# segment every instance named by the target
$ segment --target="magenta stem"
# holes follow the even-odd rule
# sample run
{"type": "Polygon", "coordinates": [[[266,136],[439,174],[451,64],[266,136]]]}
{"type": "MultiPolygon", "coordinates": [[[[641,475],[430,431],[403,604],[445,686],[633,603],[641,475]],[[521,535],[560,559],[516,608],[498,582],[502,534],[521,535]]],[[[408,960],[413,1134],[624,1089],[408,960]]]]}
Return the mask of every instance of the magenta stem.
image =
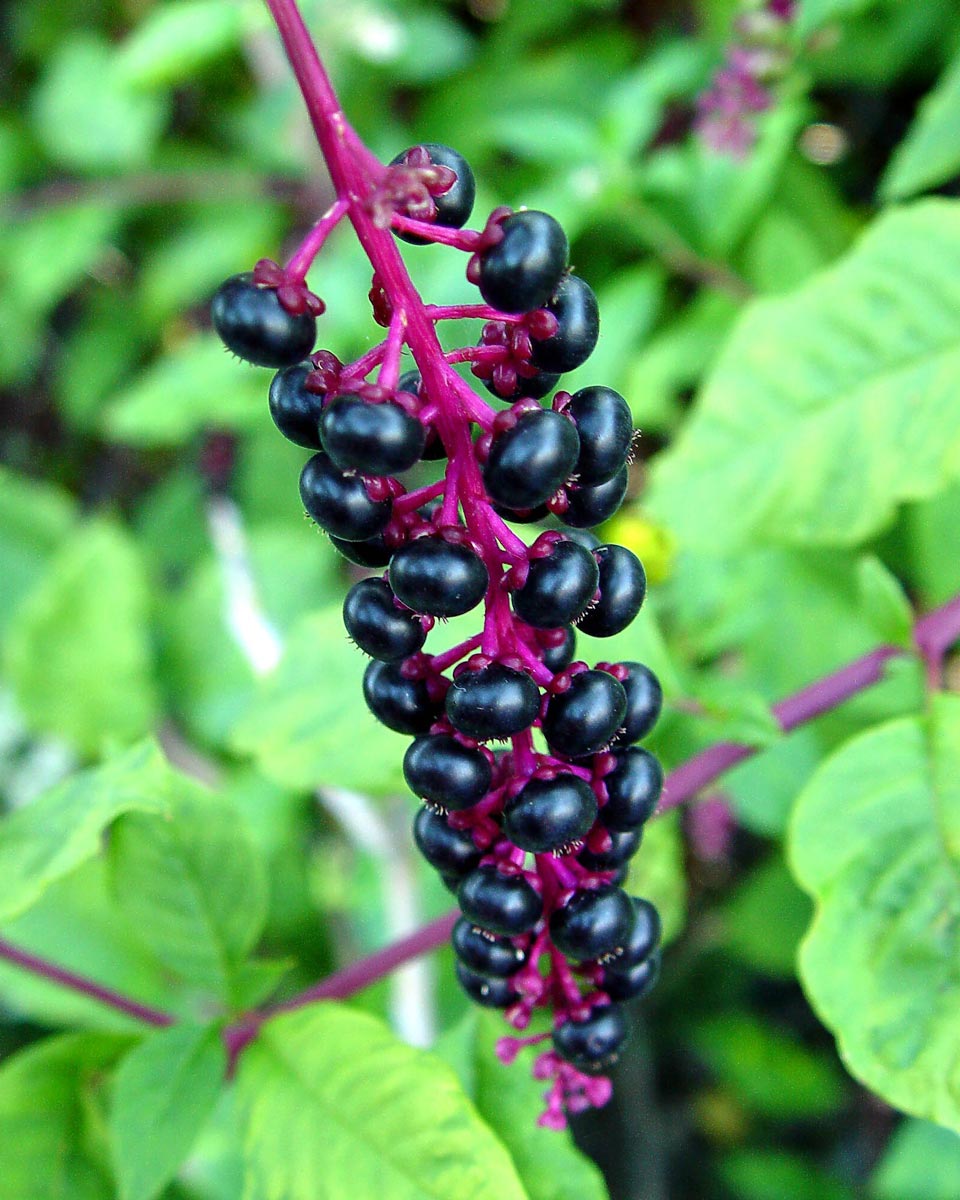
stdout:
{"type": "Polygon", "coordinates": [[[433,243],[442,244],[470,253],[475,249],[480,236],[476,231],[455,229],[410,218],[395,212],[391,218],[391,226],[396,230],[413,234],[433,243]]]}
{"type": "Polygon", "coordinates": [[[336,201],[316,223],[287,263],[285,270],[287,275],[298,282],[302,282],[319,252],[322,248],[331,232],[347,213],[350,204],[341,199],[336,201]]]}
{"type": "Polygon", "coordinates": [[[407,492],[393,500],[393,515],[402,515],[409,512],[414,511],[431,500],[443,495],[445,490],[445,480],[441,479],[432,484],[424,486],[413,491],[407,492]]]}
{"type": "Polygon", "coordinates": [[[492,362],[497,363],[505,360],[508,356],[506,347],[493,345],[494,346],[474,346],[460,347],[446,353],[445,358],[450,365],[466,362],[492,362]]]}
{"type": "Polygon", "coordinates": [[[436,321],[454,319],[468,319],[472,318],[497,321],[508,323],[516,323],[522,321],[527,314],[506,314],[488,305],[478,304],[468,304],[444,306],[427,304],[424,309],[431,320],[436,321]]]}
{"type": "Polygon", "coordinates": [[[378,377],[378,383],[383,387],[391,391],[395,390],[399,377],[400,364],[406,326],[405,312],[401,309],[395,311],[391,319],[381,367],[378,377]]]}

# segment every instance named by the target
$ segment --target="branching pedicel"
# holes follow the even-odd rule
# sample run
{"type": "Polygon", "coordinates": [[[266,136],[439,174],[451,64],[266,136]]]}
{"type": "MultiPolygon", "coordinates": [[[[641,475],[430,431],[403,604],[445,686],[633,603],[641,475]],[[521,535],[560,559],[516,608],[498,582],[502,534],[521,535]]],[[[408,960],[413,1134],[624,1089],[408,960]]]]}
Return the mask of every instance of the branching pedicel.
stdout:
{"type": "Polygon", "coordinates": [[[452,932],[459,982],[477,1003],[503,1009],[516,1030],[526,1030],[536,1007],[553,1012],[553,1032],[500,1040],[499,1057],[510,1062],[523,1045],[553,1042],[534,1062],[534,1075],[551,1082],[542,1124],[562,1129],[566,1112],[605,1103],[611,1090],[603,1071],[614,1061],[629,1032],[620,1002],[648,992],[657,976],[660,923],[652,904],[628,897],[618,886],[661,792],[658,761],[632,743],[650,731],[660,710],[660,685],[644,665],[575,662],[575,625],[595,636],[611,636],[630,624],[645,598],[644,569],[632,553],[582,532],[612,516],[624,498],[633,430],[628,406],[614,390],[599,386],[555,395],[549,409],[538,402],[594,349],[599,329],[596,300],[588,284],[569,272],[566,234],[547,213],[497,208],[480,231],[463,230],[475,200],[473,174],[459,153],[435,144],[416,145],[384,166],[364,147],[345,119],[293,0],[268,0],[312,117],[339,198],[283,269],[268,260],[223,284],[213,302],[214,322],[226,345],[248,361],[280,369],[270,389],[271,413],[286,437],[316,452],[303,469],[299,489],[307,511],[351,562],[387,573],[358,582],[345,598],[344,621],[353,640],[372,660],[363,679],[365,700],[379,721],[414,739],[403,760],[407,784],[425,803],[413,823],[417,845],[457,897],[463,914],[452,932]],[[331,229],[349,218],[374,270],[370,302],[388,336],[356,362],[343,364],[328,350],[312,353],[322,302],[306,288],[305,275],[331,229]],[[394,236],[414,244],[440,243],[468,254],[467,278],[479,287],[483,305],[425,306],[404,267],[394,236]],[[430,656],[422,647],[435,620],[465,614],[483,603],[483,629],[450,651],[430,656]],[[478,345],[443,352],[436,324],[465,316],[485,321],[478,345]],[[410,491],[395,477],[423,460],[447,461],[442,479],[410,491]],[[576,532],[545,531],[528,547],[503,521],[530,522],[551,514],[576,532]],[[507,408],[497,411],[475,393],[452,367],[462,361],[507,408]],[[418,368],[400,377],[401,352],[406,345],[418,368]],[[548,747],[536,748],[535,726],[548,747]]]}

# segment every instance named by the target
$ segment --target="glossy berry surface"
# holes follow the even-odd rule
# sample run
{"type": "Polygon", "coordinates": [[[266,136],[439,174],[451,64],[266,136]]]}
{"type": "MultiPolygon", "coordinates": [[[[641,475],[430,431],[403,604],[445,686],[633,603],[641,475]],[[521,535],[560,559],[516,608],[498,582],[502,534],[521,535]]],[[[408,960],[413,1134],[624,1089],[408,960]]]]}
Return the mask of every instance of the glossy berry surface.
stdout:
{"type": "Polygon", "coordinates": [[[454,926],[451,938],[454,951],[459,960],[474,971],[500,978],[506,978],[514,974],[525,962],[526,954],[510,940],[481,929],[462,916],[454,926]]]}
{"type": "Polygon", "coordinates": [[[615,752],[617,762],[613,771],[603,779],[609,799],[603,810],[603,824],[610,830],[627,830],[639,827],[652,815],[660,798],[663,782],[663,772],[658,760],[646,750],[638,747],[629,747],[615,752]]]}
{"type": "Polygon", "coordinates": [[[584,849],[577,856],[577,860],[589,870],[597,872],[615,870],[625,864],[636,852],[639,847],[642,835],[638,829],[621,832],[610,832],[611,843],[608,849],[599,851],[584,849]]]}
{"type": "Polygon", "coordinates": [[[596,296],[588,284],[576,275],[568,274],[563,277],[556,291],[544,307],[557,318],[558,326],[556,333],[547,339],[533,340],[531,359],[542,370],[560,373],[571,371],[583,364],[594,350],[599,336],[599,310],[596,296]]]}
{"type": "Polygon", "coordinates": [[[571,474],[579,452],[579,440],[575,428],[567,418],[551,410],[539,410],[523,415],[514,427],[495,437],[483,470],[483,479],[491,499],[509,509],[532,509],[548,500],[571,474]]]}
{"type": "Polygon", "coordinates": [[[630,897],[618,887],[604,886],[596,889],[577,891],[563,907],[555,910],[550,919],[550,932],[555,945],[569,958],[577,962],[616,956],[621,952],[633,930],[634,908],[630,897]]]}
{"type": "Polygon", "coordinates": [[[530,931],[538,923],[543,911],[543,901],[539,894],[522,875],[504,875],[493,865],[485,865],[477,868],[464,878],[458,891],[458,901],[464,916],[479,927],[501,935],[514,936],[530,931]]]}
{"type": "Polygon", "coordinates": [[[660,715],[663,699],[662,688],[656,675],[642,663],[626,662],[621,665],[627,668],[627,677],[621,681],[627,694],[627,711],[623,731],[615,740],[614,746],[626,746],[643,738],[653,729],[660,715]]]}
{"type": "Polygon", "coordinates": [[[559,850],[582,838],[592,826],[597,814],[598,806],[595,794],[586,782],[574,776],[561,774],[551,780],[532,778],[504,807],[503,831],[513,844],[526,851],[541,853],[559,850]]]}
{"type": "Polygon", "coordinates": [[[480,255],[479,288],[486,303],[503,312],[512,313],[527,312],[546,303],[555,291],[566,268],[569,250],[566,235],[557,221],[546,213],[535,210],[515,212],[502,222],[503,239],[480,255]]]}
{"type": "Polygon", "coordinates": [[[512,402],[524,397],[539,399],[545,396],[556,387],[560,379],[560,374],[539,370],[530,375],[522,375],[518,373],[512,387],[503,385],[499,375],[495,372],[491,379],[483,381],[485,388],[493,395],[502,400],[512,402]]]}
{"type": "Polygon", "coordinates": [[[314,370],[312,362],[306,361],[283,369],[274,376],[269,391],[269,411],[275,424],[284,437],[295,444],[308,449],[320,450],[319,423],[324,395],[306,388],[306,379],[314,370]]]}
{"type": "Polygon", "coordinates": [[[389,571],[391,585],[402,603],[415,612],[441,617],[452,617],[468,612],[482,600],[489,581],[488,572],[483,560],[468,546],[449,543],[438,537],[421,537],[401,548],[392,558],[389,571]]]}
{"type": "Polygon", "coordinates": [[[345,599],[343,607],[343,620],[348,633],[358,647],[373,658],[385,662],[396,662],[417,652],[423,644],[426,634],[419,619],[414,614],[397,607],[393,592],[386,580],[373,578],[360,581],[351,588],[345,599]]]}
{"type": "Polygon", "coordinates": [[[649,993],[657,983],[660,974],[661,956],[659,952],[655,952],[647,959],[622,972],[604,968],[600,985],[612,1001],[620,1002],[639,998],[649,993]]]}
{"type": "Polygon", "coordinates": [[[634,432],[632,414],[624,398],[613,389],[602,386],[592,386],[580,390],[574,394],[567,409],[578,430],[581,446],[577,467],[578,480],[585,486],[601,484],[613,478],[623,467],[630,452],[634,432]]]}
{"type": "Polygon", "coordinates": [[[629,1035],[629,1030],[623,1010],[615,1004],[594,1007],[586,1020],[568,1020],[553,1031],[553,1045],[558,1055],[585,1073],[600,1073],[614,1064],[629,1035]]]}
{"type": "Polygon", "coordinates": [[[455,678],[446,696],[446,714],[453,726],[464,734],[482,741],[504,739],[529,727],[539,714],[540,691],[528,674],[494,663],[478,670],[464,671],[455,678]]]}
{"type": "Polygon", "coordinates": [[[362,541],[373,538],[384,530],[391,516],[392,506],[390,499],[372,500],[361,477],[342,472],[322,451],[308,460],[301,473],[299,486],[301,499],[306,510],[316,523],[329,533],[346,541],[362,541]]]}
{"type": "Polygon", "coordinates": [[[628,472],[625,465],[609,480],[600,484],[589,486],[578,486],[568,490],[569,506],[562,516],[564,523],[574,527],[588,529],[599,525],[610,519],[620,508],[626,495],[628,483],[628,472]]]}
{"type": "Polygon", "coordinates": [[[407,750],[403,762],[404,777],[412,792],[433,805],[452,811],[459,811],[473,806],[486,794],[491,785],[492,769],[487,757],[479,750],[464,745],[449,734],[437,734],[416,739],[407,750]]]}
{"type": "Polygon", "coordinates": [[[513,593],[512,600],[514,610],[525,623],[538,628],[556,628],[570,624],[582,615],[593,598],[599,584],[599,572],[596,561],[590,551],[574,542],[565,540],[556,543],[547,556],[531,559],[527,578],[523,586],[513,593]]]}
{"type": "Polygon", "coordinates": [[[612,636],[628,627],[639,612],[646,594],[646,577],[640,560],[627,548],[614,544],[600,546],[595,552],[599,570],[599,602],[576,623],[583,632],[596,637],[612,636]]]}
{"type": "Polygon", "coordinates": [[[467,995],[476,1003],[484,1007],[497,1008],[506,1008],[519,999],[519,994],[508,980],[486,975],[471,968],[458,960],[455,964],[456,978],[467,995]]]}
{"type": "Polygon", "coordinates": [[[475,869],[482,856],[468,831],[452,829],[444,817],[424,806],[416,814],[413,824],[414,839],[423,857],[446,878],[462,878],[475,869]]]}
{"type": "Polygon", "coordinates": [[[386,543],[382,536],[378,535],[369,539],[357,541],[347,541],[330,534],[329,540],[337,551],[351,562],[362,567],[375,569],[387,566],[394,552],[386,543]]]}
{"type": "Polygon", "coordinates": [[[605,671],[587,670],[574,676],[569,689],[550,697],[543,720],[543,732],[551,749],[565,757],[576,758],[597,752],[607,746],[622,724],[626,711],[626,694],[620,682],[605,671]]]}
{"type": "Polygon", "coordinates": [[[662,926],[659,914],[655,906],[646,899],[633,897],[634,921],[629,935],[623,947],[623,953],[604,968],[607,973],[625,973],[647,959],[659,946],[662,934],[662,926]]]}
{"type": "Polygon", "coordinates": [[[291,314],[281,304],[276,290],[256,284],[251,273],[233,275],[221,284],[211,302],[211,313],[214,326],[223,343],[241,359],[258,366],[281,368],[297,364],[312,352],[316,339],[316,319],[311,313],[291,314]]]}
{"type": "MultiPolygon", "coordinates": [[[[398,155],[391,161],[390,166],[403,165],[411,156],[411,151],[425,150],[433,164],[450,168],[456,175],[456,180],[450,188],[440,194],[432,194],[437,213],[432,223],[451,228],[462,228],[469,218],[475,201],[476,185],[473,171],[460,153],[447,145],[436,143],[421,143],[416,147],[412,147],[398,155]]],[[[410,244],[427,244],[427,239],[405,232],[398,232],[399,237],[410,244]]]]}
{"type": "Polygon", "coordinates": [[[336,397],[324,407],[319,424],[320,436],[323,447],[333,462],[343,470],[356,470],[368,475],[383,476],[406,470],[419,461],[425,446],[426,434],[423,424],[392,402],[373,403],[353,394],[343,394],[336,397]]]}
{"type": "Polygon", "coordinates": [[[562,641],[544,651],[542,658],[544,665],[555,674],[560,673],[573,661],[576,651],[576,636],[574,630],[568,626],[564,631],[564,636],[562,641]]]}
{"type": "Polygon", "coordinates": [[[363,680],[363,692],[366,703],[376,718],[383,724],[396,732],[411,735],[426,733],[439,714],[441,706],[433,701],[423,680],[411,680],[404,677],[396,664],[373,661],[366,669],[363,680]]]}

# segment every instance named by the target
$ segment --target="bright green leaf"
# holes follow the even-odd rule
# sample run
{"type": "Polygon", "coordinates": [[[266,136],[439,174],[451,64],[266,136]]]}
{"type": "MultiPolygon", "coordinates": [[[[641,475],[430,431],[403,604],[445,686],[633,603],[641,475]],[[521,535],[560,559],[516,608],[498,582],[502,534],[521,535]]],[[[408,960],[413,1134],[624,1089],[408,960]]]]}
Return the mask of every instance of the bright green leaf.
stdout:
{"type": "Polygon", "coordinates": [[[5,630],[19,603],[39,581],[50,559],[72,530],[76,517],[70,498],[53,485],[34,481],[0,466],[0,577],[3,581],[4,601],[0,608],[0,637],[5,630]]]}
{"type": "Polygon", "coordinates": [[[842,19],[849,16],[856,15],[876,5],[877,0],[800,0],[796,21],[798,35],[805,37],[829,22],[842,19]]]}
{"type": "Polygon", "coordinates": [[[191,78],[200,68],[238,45],[244,32],[244,6],[236,0],[175,0],[154,7],[119,49],[114,61],[114,69],[119,79],[132,85],[146,87],[160,87],[191,78]]]}
{"type": "Polygon", "coordinates": [[[907,648],[911,645],[911,639],[914,617],[912,608],[900,582],[879,559],[871,555],[861,559],[858,564],[858,579],[863,611],[882,642],[907,648]]]}
{"type": "Polygon", "coordinates": [[[960,1135],[928,1122],[907,1119],[896,1129],[877,1168],[871,1178],[868,1193],[872,1200],[954,1200],[960,1192],[960,1135]]]}
{"type": "Polygon", "coordinates": [[[960,55],[948,67],[934,89],[925,96],[906,136],[896,149],[880,184],[881,196],[887,200],[900,200],[945,182],[960,172],[960,146],[956,135],[960,114],[960,55]]]}

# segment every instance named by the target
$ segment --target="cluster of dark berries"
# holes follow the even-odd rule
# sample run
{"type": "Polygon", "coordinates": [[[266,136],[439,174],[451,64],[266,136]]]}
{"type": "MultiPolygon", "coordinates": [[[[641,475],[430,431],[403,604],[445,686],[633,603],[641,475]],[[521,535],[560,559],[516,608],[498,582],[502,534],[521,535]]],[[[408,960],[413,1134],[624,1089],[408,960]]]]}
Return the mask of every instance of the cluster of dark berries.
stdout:
{"type": "MultiPolygon", "coordinates": [[[[452,932],[459,982],[477,1003],[504,1009],[514,1028],[525,1029],[537,1007],[553,1010],[553,1033],[503,1041],[502,1057],[552,1035],[552,1048],[536,1060],[535,1073],[553,1080],[543,1123],[561,1126],[564,1112],[605,1101],[610,1083],[602,1077],[628,1036],[622,1002],[645,994],[657,979],[660,924],[655,907],[622,891],[628,863],[659,800],[663,774],[655,757],[634,744],[650,732],[661,710],[661,686],[646,666],[633,662],[587,664],[576,659],[577,630],[603,638],[624,630],[642,607],[646,584],[642,563],[627,548],[599,542],[588,530],[610,518],[624,500],[634,427],[624,398],[604,385],[555,393],[549,408],[539,401],[591,354],[600,331],[596,299],[588,284],[568,271],[568,242],[558,222],[544,212],[495,210],[481,232],[463,231],[475,197],[472,172],[456,151],[429,143],[412,148],[372,175],[356,164],[363,204],[345,205],[376,270],[372,297],[387,338],[354,363],[344,364],[328,351],[313,352],[319,303],[296,270],[266,263],[223,284],[213,302],[214,323],[227,346],[248,361],[280,368],[270,388],[270,412],[284,436],[315,452],[301,471],[300,496],[308,513],[352,563],[378,572],[353,585],[342,608],[348,634],[371,660],[362,683],[367,705],[384,725],[413,739],[404,757],[404,779],[423,803],[413,825],[417,846],[457,897],[463,915],[452,932]],[[467,276],[479,289],[485,304],[426,308],[413,290],[387,228],[414,245],[440,241],[470,253],[467,276]],[[453,649],[432,655],[423,648],[433,624],[483,605],[482,629],[453,649]],[[435,335],[436,322],[466,315],[485,321],[478,345],[444,352],[435,335]],[[508,407],[496,412],[452,368],[464,361],[508,407]],[[421,464],[446,460],[441,478],[409,488],[399,477],[421,464]],[[527,523],[551,517],[560,523],[526,544],[504,521],[527,523]],[[411,349],[417,369],[400,375],[402,346],[411,349]]],[[[323,220],[311,235],[314,254],[325,236],[323,220]]]]}

